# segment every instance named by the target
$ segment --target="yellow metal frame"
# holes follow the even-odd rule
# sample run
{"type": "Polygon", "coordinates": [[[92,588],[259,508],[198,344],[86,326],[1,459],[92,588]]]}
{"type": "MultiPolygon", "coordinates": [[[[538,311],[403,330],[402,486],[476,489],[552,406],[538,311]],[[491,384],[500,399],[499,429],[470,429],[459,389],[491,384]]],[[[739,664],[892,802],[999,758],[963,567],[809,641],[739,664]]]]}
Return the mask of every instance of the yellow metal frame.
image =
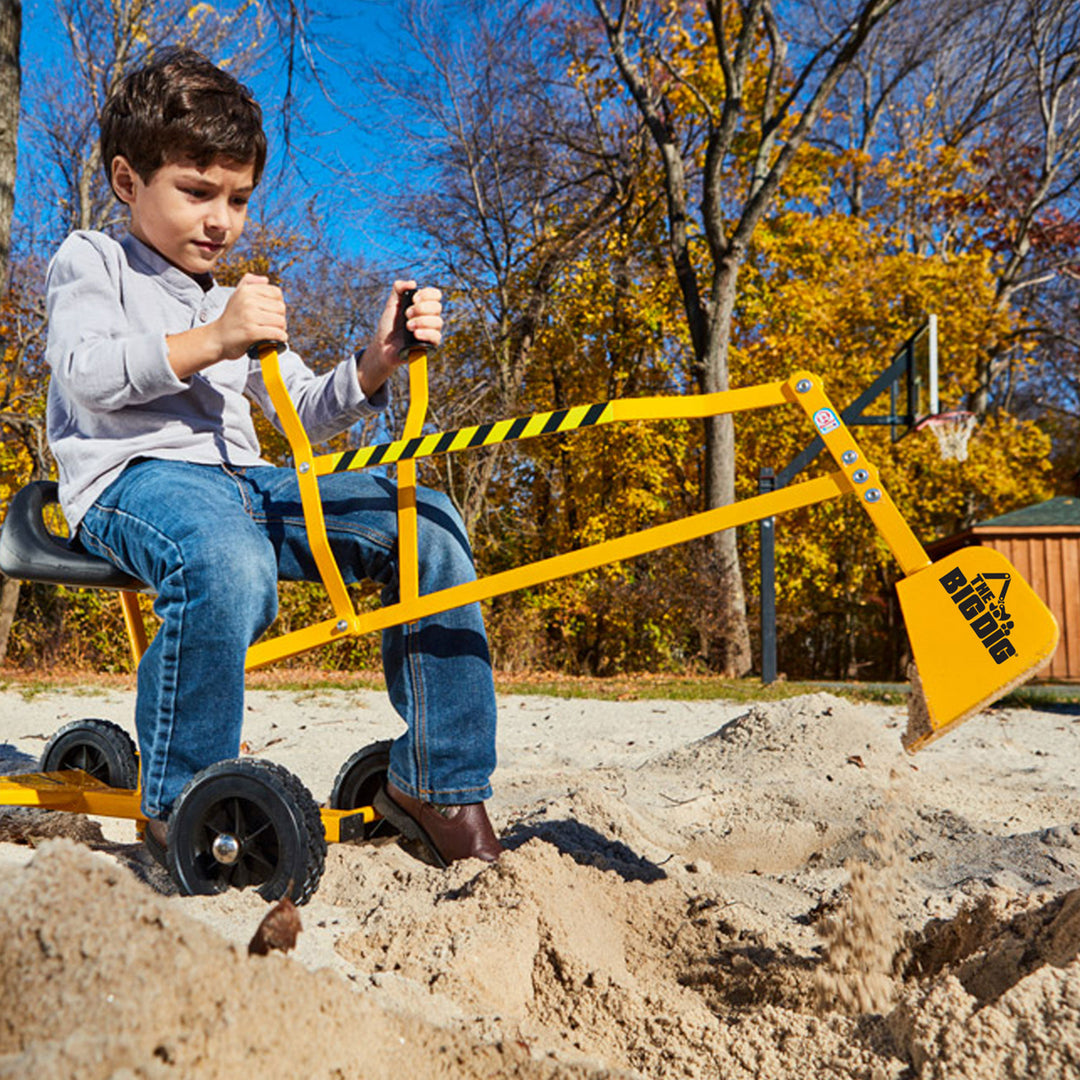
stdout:
{"type": "MultiPolygon", "coordinates": [[[[34,807],[145,822],[146,818],[140,807],[141,799],[139,790],[112,788],[79,769],[53,772],[24,774],[0,778],[0,806],[34,807]]],[[[341,810],[320,806],[320,814],[327,842],[339,842],[342,837],[342,823],[346,818],[366,824],[375,821],[378,815],[371,807],[341,810]]]]}
{"type": "MultiPolygon", "coordinates": [[[[427,357],[420,351],[410,363],[410,403],[401,440],[351,452],[316,455],[282,380],[276,350],[269,345],[261,351],[264,381],[293,453],[310,546],[334,613],[332,618],[254,644],[247,653],[246,668],[250,671],[346,637],[370,633],[536,585],[847,494],[862,493],[860,501],[907,575],[930,564],[928,556],[882,486],[878,470],[866,459],[816,376],[802,371],[785,380],[705,395],[621,399],[462,429],[456,432],[421,435],[428,408],[427,357]],[[815,426],[839,468],[823,477],[637,532],[429,594],[419,594],[416,507],[416,461],[424,457],[612,423],[710,417],[786,405],[800,407],[809,419],[828,418],[815,426]],[[357,613],[329,545],[317,478],[336,472],[379,465],[397,465],[400,577],[398,602],[373,612],[357,613]]],[[[122,594],[126,625],[136,662],[146,648],[147,634],[133,592],[122,594]]]]}
{"type": "MultiPolygon", "coordinates": [[[[253,644],[245,664],[249,671],[349,636],[365,634],[573,574],[847,494],[874,491],[874,498],[860,500],[907,574],[929,564],[929,558],[881,485],[877,469],[864,457],[815,376],[802,372],[782,381],[706,395],[625,399],[467,428],[455,432],[421,436],[428,406],[427,358],[421,351],[410,364],[410,403],[403,437],[395,442],[348,453],[315,454],[281,378],[275,349],[268,346],[261,353],[264,381],[292,450],[305,514],[308,538],[334,613],[332,618],[253,644]],[[708,417],[784,405],[800,406],[808,418],[828,414],[835,424],[816,425],[839,468],[820,478],[542,560],[433,593],[419,594],[416,513],[416,461],[424,457],[608,423],[708,417]],[[356,612],[329,546],[318,488],[318,477],[367,466],[394,464],[397,469],[400,579],[399,601],[373,612],[356,612]]],[[[137,659],[147,637],[136,623],[137,609],[125,600],[125,613],[137,659]]]]}
{"type": "MultiPolygon", "coordinates": [[[[282,378],[275,346],[260,348],[264,381],[294,456],[309,543],[334,613],[330,619],[256,643],[247,652],[246,669],[254,669],[345,637],[373,632],[652,551],[844,495],[855,495],[904,571],[898,590],[930,707],[929,724],[906,741],[909,749],[918,748],[1024,679],[1051,655],[1058,637],[1053,618],[1026,584],[1014,579],[1009,604],[1023,630],[1012,631],[1013,623],[989,637],[990,622],[972,621],[982,609],[958,583],[972,581],[992,603],[993,597],[978,574],[1001,580],[1015,573],[1010,566],[989,565],[969,552],[958,564],[932,563],[883,486],[877,468],[866,459],[816,376],[802,371],[785,380],[707,395],[622,399],[423,436],[428,404],[427,358],[421,349],[410,357],[410,403],[402,439],[345,453],[315,454],[282,378]],[[419,590],[415,462],[421,458],[514,440],[620,422],[702,418],[781,406],[799,407],[823,441],[838,468],[818,478],[442,590],[422,595],[419,590]],[[399,601],[374,612],[357,613],[329,544],[318,482],[320,476],[381,464],[396,464],[399,544],[399,601]],[[987,649],[1009,631],[1025,666],[1007,679],[994,667],[1002,661],[987,649]],[[949,622],[955,608],[962,616],[960,628],[949,622]],[[966,678],[953,679],[954,670],[968,673],[966,678]],[[908,614],[921,614],[912,628],[908,614]]],[[[141,820],[138,791],[111,790],[82,772],[25,775],[0,779],[0,805],[31,805],[141,820]]],[[[120,595],[131,647],[137,662],[147,647],[147,633],[135,592],[120,595]]],[[[327,840],[340,840],[345,817],[370,822],[378,815],[369,807],[346,811],[321,809],[327,840]]],[[[1000,622],[1010,618],[1000,600],[1000,622]]]]}

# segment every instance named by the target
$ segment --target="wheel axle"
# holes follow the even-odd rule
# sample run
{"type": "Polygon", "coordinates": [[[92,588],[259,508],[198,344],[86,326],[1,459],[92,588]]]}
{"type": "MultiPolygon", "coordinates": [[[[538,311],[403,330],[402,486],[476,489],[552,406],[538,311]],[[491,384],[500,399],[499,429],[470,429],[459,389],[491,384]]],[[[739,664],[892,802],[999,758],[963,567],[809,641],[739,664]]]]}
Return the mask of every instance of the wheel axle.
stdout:
{"type": "Polygon", "coordinates": [[[219,864],[231,865],[237,862],[241,852],[241,844],[233,835],[226,833],[221,833],[213,841],[211,847],[212,854],[219,864]]]}

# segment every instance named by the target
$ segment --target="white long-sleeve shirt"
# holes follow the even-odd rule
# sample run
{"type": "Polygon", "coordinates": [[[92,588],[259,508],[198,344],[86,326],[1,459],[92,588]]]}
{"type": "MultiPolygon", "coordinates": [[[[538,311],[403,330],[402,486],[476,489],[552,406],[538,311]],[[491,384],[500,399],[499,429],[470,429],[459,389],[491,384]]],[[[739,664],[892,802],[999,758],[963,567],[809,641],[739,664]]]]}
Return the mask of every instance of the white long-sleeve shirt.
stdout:
{"type": "MultiPolygon", "coordinates": [[[[219,318],[233,290],[213,284],[207,289],[130,234],[121,243],[99,232],[81,231],[68,236],[51,261],[47,278],[48,327],[46,356],[52,372],[47,401],[47,435],[59,468],[59,491],[62,508],[72,531],[92,504],[132,459],[159,458],[239,467],[265,465],[252,421],[249,399],[256,401],[269,420],[281,430],[257,361],[245,357],[222,361],[183,380],[169,366],[166,337],[219,318]]],[[[360,388],[354,355],[323,375],[316,375],[293,351],[279,354],[283,378],[311,441],[318,443],[387,406],[386,387],[367,400],[360,388]]]]}

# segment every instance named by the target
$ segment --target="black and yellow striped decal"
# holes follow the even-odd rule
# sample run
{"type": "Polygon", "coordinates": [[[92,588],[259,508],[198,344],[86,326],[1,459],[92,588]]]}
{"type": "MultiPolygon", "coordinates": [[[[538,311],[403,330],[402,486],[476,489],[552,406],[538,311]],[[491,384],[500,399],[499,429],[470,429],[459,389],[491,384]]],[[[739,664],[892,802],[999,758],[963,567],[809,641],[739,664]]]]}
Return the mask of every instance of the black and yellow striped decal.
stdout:
{"type": "Polygon", "coordinates": [[[426,457],[469,448],[474,448],[599,425],[614,419],[614,410],[611,401],[536,414],[531,416],[495,422],[359,448],[339,455],[332,460],[331,472],[339,472],[426,457]]]}

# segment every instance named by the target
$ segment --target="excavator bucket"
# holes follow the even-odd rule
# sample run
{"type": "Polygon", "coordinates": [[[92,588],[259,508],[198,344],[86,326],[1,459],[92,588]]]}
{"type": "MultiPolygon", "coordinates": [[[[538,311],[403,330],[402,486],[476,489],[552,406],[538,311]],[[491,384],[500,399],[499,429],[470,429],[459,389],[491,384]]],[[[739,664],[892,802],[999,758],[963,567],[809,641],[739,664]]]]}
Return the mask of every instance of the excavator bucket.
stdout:
{"type": "Polygon", "coordinates": [[[903,578],[896,586],[917,669],[904,744],[910,752],[918,750],[1025,681],[1050,661],[1060,636],[1053,614],[1003,555],[988,547],[965,547],[903,578]]]}

